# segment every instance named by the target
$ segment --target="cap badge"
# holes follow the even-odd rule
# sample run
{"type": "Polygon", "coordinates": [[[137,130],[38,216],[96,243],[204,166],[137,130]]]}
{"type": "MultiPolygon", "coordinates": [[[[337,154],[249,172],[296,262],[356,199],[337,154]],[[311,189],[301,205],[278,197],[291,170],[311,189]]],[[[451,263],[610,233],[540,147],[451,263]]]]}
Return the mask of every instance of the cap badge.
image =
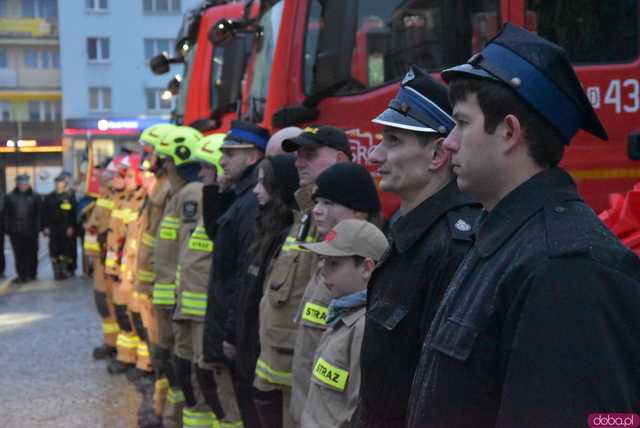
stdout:
{"type": "Polygon", "coordinates": [[[461,219],[460,219],[455,223],[454,227],[458,230],[463,232],[467,232],[471,231],[472,228],[471,227],[468,223],[461,219]]]}
{"type": "Polygon", "coordinates": [[[517,77],[515,77],[510,80],[510,85],[515,88],[519,88],[522,83],[521,79],[517,77]]]}
{"type": "Polygon", "coordinates": [[[326,236],[324,240],[324,241],[329,242],[330,242],[336,239],[337,234],[335,230],[336,229],[332,229],[326,236]]]}
{"type": "Polygon", "coordinates": [[[307,133],[316,134],[319,130],[319,128],[313,127],[305,127],[303,131],[303,132],[307,133]]]}
{"type": "Polygon", "coordinates": [[[415,79],[415,75],[412,69],[410,69],[406,74],[403,79],[401,83],[403,85],[415,79]]]}

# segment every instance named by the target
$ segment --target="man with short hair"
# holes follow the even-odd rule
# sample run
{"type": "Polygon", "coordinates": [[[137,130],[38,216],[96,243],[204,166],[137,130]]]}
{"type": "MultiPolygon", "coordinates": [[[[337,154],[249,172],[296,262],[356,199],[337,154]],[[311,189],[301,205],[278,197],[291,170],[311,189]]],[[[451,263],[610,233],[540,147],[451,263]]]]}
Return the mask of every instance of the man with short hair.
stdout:
{"type": "Polygon", "coordinates": [[[292,379],[292,369],[296,330],[295,318],[299,312],[300,303],[306,288],[313,283],[317,273],[317,257],[300,247],[300,242],[314,242],[317,238],[317,231],[311,217],[313,184],[318,176],[329,167],[337,163],[350,161],[352,156],[349,142],[344,132],[335,126],[309,126],[297,137],[283,140],[283,151],[296,153],[295,165],[298,171],[300,187],[295,195],[299,210],[294,210],[294,223],[284,243],[271,262],[272,266],[265,282],[264,294],[260,303],[260,337],[261,351],[257,364],[254,386],[261,391],[266,392],[276,391],[274,400],[254,400],[263,425],[275,428],[287,428],[295,426],[295,421],[290,414],[292,379]]]}
{"type": "Polygon", "coordinates": [[[450,155],[443,147],[444,138],[454,126],[449,107],[446,88],[420,69],[413,66],[405,76],[398,93],[388,106],[373,122],[384,126],[382,143],[377,146],[370,156],[370,161],[377,165],[382,190],[396,194],[400,200],[399,217],[389,226],[390,249],[380,262],[369,284],[366,324],[361,355],[362,375],[359,406],[355,426],[362,428],[399,428],[405,426],[408,398],[422,342],[449,282],[471,243],[471,228],[479,213],[479,206],[459,190],[452,172],[450,155]]]}
{"type": "Polygon", "coordinates": [[[38,262],[38,238],[41,227],[41,196],[34,192],[30,184],[30,175],[22,174],[16,177],[16,188],[5,197],[4,218],[4,224],[9,235],[14,254],[17,277],[13,283],[23,283],[36,279],[38,262]]]}
{"type": "Polygon", "coordinates": [[[425,340],[412,391],[409,426],[415,428],[468,428],[580,427],[593,423],[589,415],[596,412],[636,413],[640,402],[639,341],[634,339],[640,329],[640,260],[612,235],[580,197],[571,176],[557,166],[567,145],[580,128],[604,140],[606,133],[585,94],[563,49],[521,28],[506,24],[499,34],[465,64],[443,71],[443,78],[449,82],[456,126],[443,145],[451,155],[459,187],[481,200],[485,210],[474,233],[474,244],[454,277],[425,340]]]}
{"type": "Polygon", "coordinates": [[[76,245],[76,203],[74,195],[69,191],[68,186],[67,177],[61,173],[54,179],[55,185],[55,189],[45,197],[44,202],[45,214],[42,218],[44,234],[49,237],[49,256],[53,267],[54,277],[56,280],[65,279],[69,277],[73,271],[72,266],[74,246],[76,245]]]}

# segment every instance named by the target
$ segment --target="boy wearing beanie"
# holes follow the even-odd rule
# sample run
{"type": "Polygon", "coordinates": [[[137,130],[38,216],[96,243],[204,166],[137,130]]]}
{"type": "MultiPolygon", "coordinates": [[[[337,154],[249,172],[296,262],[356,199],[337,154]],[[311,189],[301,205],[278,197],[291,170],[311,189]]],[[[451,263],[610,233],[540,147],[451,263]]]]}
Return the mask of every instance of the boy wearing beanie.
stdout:
{"type": "MultiPolygon", "coordinates": [[[[350,163],[341,163],[332,166],[320,174],[316,180],[312,196],[315,205],[312,212],[313,220],[317,227],[319,236],[323,237],[342,220],[351,219],[366,220],[375,224],[380,224],[380,203],[375,184],[369,172],[361,165],[350,163]]],[[[314,273],[307,285],[296,318],[297,327],[293,363],[293,398],[290,409],[294,420],[299,424],[310,385],[315,353],[321,337],[327,326],[326,320],[332,295],[325,285],[319,262],[314,268],[314,273]]]]}
{"type": "Polygon", "coordinates": [[[361,220],[349,219],[342,221],[327,234],[323,242],[302,245],[307,249],[321,256],[324,281],[334,299],[330,303],[326,321],[328,327],[322,336],[315,356],[308,395],[301,418],[301,426],[308,428],[330,427],[337,428],[350,427],[352,416],[356,407],[360,383],[360,352],[364,330],[367,295],[367,285],[376,264],[388,248],[388,242],[384,235],[374,224],[361,220]]]}

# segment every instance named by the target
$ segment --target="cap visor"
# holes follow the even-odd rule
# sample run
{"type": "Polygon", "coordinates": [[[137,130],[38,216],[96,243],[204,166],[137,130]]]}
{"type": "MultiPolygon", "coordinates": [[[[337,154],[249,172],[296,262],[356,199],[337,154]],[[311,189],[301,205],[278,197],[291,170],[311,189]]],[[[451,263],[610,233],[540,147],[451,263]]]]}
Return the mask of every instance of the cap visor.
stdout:
{"type": "Polygon", "coordinates": [[[287,139],[283,141],[282,145],[282,149],[286,152],[294,152],[300,148],[317,148],[323,146],[317,142],[300,135],[300,136],[291,139],[287,139]]]}
{"type": "Polygon", "coordinates": [[[470,64],[463,64],[450,68],[446,69],[441,72],[441,76],[444,81],[447,82],[452,78],[463,75],[470,75],[478,77],[485,78],[493,80],[499,80],[494,76],[483,69],[475,67],[470,64]]]}
{"type": "Polygon", "coordinates": [[[432,128],[427,126],[408,116],[402,114],[393,109],[388,108],[372,121],[374,123],[386,126],[408,130],[417,132],[434,133],[438,132],[432,128]]]}
{"type": "Polygon", "coordinates": [[[344,257],[350,256],[354,255],[343,251],[337,249],[332,246],[328,243],[323,241],[318,243],[310,244],[301,244],[301,248],[302,247],[322,256],[337,257],[344,257]]]}

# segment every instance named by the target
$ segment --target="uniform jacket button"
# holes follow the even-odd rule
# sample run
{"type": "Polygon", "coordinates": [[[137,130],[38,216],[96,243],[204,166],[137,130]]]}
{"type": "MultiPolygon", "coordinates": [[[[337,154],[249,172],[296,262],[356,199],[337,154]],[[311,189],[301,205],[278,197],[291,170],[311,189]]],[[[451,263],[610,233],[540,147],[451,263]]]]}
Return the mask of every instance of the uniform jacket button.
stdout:
{"type": "Polygon", "coordinates": [[[561,206],[556,206],[554,209],[555,212],[561,214],[566,212],[566,208],[561,206]]]}

